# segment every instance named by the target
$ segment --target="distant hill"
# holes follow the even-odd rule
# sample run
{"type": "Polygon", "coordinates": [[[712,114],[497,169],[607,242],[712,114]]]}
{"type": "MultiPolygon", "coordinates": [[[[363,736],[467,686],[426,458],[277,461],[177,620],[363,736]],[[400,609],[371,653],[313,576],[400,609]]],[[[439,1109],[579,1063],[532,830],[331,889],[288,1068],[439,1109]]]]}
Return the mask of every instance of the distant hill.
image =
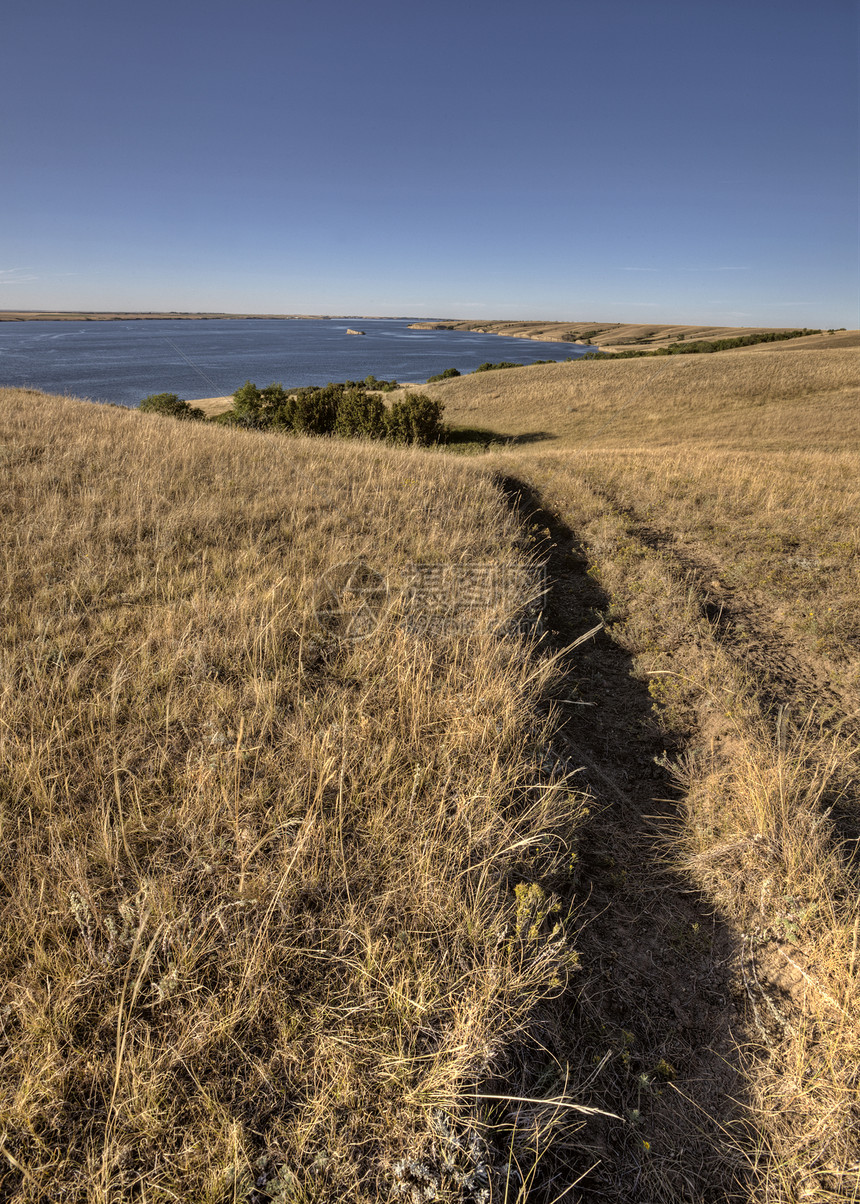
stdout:
{"type": "MultiPolygon", "coordinates": [[[[731,338],[763,333],[781,333],[793,328],[785,327],[729,327],[634,323],[572,322],[439,320],[415,322],[412,329],[433,329],[466,330],[482,333],[496,333],[502,336],[593,345],[603,351],[618,351],[634,349],[655,349],[679,342],[731,338]]],[[[840,347],[860,347],[860,331],[825,331],[820,334],[805,336],[775,346],[840,347]]]]}

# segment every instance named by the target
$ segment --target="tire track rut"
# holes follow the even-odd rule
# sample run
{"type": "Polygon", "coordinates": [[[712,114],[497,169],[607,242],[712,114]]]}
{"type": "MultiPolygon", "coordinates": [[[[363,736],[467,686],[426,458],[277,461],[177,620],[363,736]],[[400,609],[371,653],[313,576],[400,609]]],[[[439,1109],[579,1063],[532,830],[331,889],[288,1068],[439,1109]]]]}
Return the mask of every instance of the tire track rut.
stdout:
{"type": "MultiPolygon", "coordinates": [[[[634,675],[632,657],[602,630],[595,637],[562,657],[563,684],[552,704],[562,718],[557,743],[569,766],[582,767],[574,780],[587,787],[595,802],[579,851],[580,930],[576,941],[583,968],[574,985],[569,1021],[569,1049],[557,1052],[575,1065],[593,1065],[584,1103],[622,1114],[626,1123],[589,1122],[568,1171],[583,1175],[579,1199],[585,1202],[729,1201],[749,1198],[752,1171],[743,1151],[751,1142],[744,1111],[744,1078],[736,1050],[746,1031],[739,944],[726,923],[667,862],[665,833],[677,820],[677,789],[667,769],[667,759],[684,751],[685,733],[667,733],[655,724],[648,687],[634,675]]],[[[550,580],[543,614],[554,650],[567,647],[605,613],[610,601],[593,577],[574,532],[541,506],[539,498],[518,480],[504,479],[502,486],[524,522],[545,532],[538,547],[550,580]]]]}

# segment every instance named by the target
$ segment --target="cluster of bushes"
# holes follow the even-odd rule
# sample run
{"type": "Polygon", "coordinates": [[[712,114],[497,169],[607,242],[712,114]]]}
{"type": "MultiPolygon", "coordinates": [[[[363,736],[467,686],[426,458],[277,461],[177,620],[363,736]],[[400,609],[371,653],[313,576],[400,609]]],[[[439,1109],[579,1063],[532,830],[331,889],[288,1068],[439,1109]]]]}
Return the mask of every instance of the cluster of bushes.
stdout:
{"type": "Polygon", "coordinates": [[[821,331],[805,328],[792,331],[756,333],[744,336],[731,337],[714,340],[696,340],[682,345],[678,343],[673,344],[665,350],[670,354],[701,353],[713,352],[765,343],[776,342],[808,335],[821,333],[821,331]]]}
{"type": "Polygon", "coordinates": [[[578,342],[590,344],[592,338],[600,334],[604,328],[596,328],[580,334],[573,330],[569,330],[558,336],[561,341],[578,342]]]}
{"type": "Polygon", "coordinates": [[[438,374],[432,375],[428,378],[428,383],[433,383],[452,378],[459,377],[461,374],[458,369],[451,367],[438,374]]]}
{"type": "Polygon", "coordinates": [[[205,414],[201,409],[192,406],[186,401],[179,398],[177,394],[164,392],[147,396],[140,404],[139,409],[143,412],[154,413],[182,419],[199,421],[205,419],[205,414]]]}
{"type": "Polygon", "coordinates": [[[650,350],[640,349],[613,353],[599,352],[587,353],[580,358],[587,360],[602,359],[619,359],[649,356],[662,356],[678,354],[693,354],[708,353],[760,344],[787,340],[813,334],[820,334],[821,330],[804,328],[790,331],[757,333],[714,340],[697,340],[690,342],[677,342],[665,347],[650,350]]]}
{"type": "Polygon", "coordinates": [[[516,368],[524,366],[518,363],[507,361],[502,361],[497,363],[485,362],[475,369],[475,373],[493,370],[516,368]]]}
{"type": "Polygon", "coordinates": [[[375,390],[369,391],[367,383],[345,382],[286,390],[282,384],[274,383],[261,389],[249,380],[233,394],[233,409],[217,418],[221,422],[257,429],[269,429],[308,435],[333,435],[378,439],[426,446],[440,441],[444,433],[442,421],[443,404],[423,394],[405,392],[403,399],[387,407],[375,390]]]}
{"type": "MultiPolygon", "coordinates": [[[[373,374],[369,374],[364,380],[363,385],[369,390],[385,392],[391,392],[397,390],[400,386],[396,380],[389,381],[383,380],[377,380],[373,374]]],[[[343,383],[349,387],[361,387],[360,383],[349,381],[343,383]]]]}

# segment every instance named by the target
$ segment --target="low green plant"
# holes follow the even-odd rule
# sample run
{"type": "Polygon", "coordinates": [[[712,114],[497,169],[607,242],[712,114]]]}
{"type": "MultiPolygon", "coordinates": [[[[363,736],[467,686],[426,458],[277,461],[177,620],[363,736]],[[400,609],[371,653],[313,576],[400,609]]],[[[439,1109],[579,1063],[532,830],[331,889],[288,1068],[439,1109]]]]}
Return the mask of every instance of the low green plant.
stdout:
{"type": "Polygon", "coordinates": [[[359,389],[353,389],[344,393],[338,404],[335,418],[334,433],[346,437],[383,438],[386,433],[386,408],[380,397],[374,393],[367,393],[359,389]]]}
{"type": "MultiPolygon", "coordinates": [[[[633,348],[619,352],[601,352],[587,353],[579,359],[621,359],[684,354],[704,354],[753,346],[758,344],[778,342],[814,334],[821,334],[822,330],[804,328],[787,331],[758,332],[743,336],[729,337],[716,340],[697,340],[688,343],[683,341],[683,334],[676,343],[650,350],[633,348]]],[[[633,340],[639,342],[645,340],[633,340]]]]}
{"type": "Polygon", "coordinates": [[[307,386],[289,390],[276,382],[261,390],[250,380],[233,394],[233,408],[217,420],[223,424],[307,435],[386,439],[391,442],[426,446],[440,441],[443,433],[442,403],[423,394],[407,393],[387,409],[378,392],[390,391],[390,384],[369,376],[362,382],[349,381],[321,386],[307,386]]]}
{"type": "Polygon", "coordinates": [[[139,406],[141,412],[159,414],[182,419],[199,421],[205,418],[203,411],[196,407],[192,407],[188,402],[179,398],[177,394],[168,392],[149,395],[143,399],[139,406]]]}
{"type": "MultiPolygon", "coordinates": [[[[389,392],[396,391],[399,387],[397,380],[378,380],[373,374],[369,374],[364,380],[363,385],[366,389],[378,392],[389,392]]],[[[347,387],[355,387],[355,382],[347,381],[345,383],[347,387]]]]}
{"type": "Polygon", "coordinates": [[[395,402],[386,413],[386,435],[389,440],[396,443],[406,443],[424,446],[439,442],[443,434],[442,415],[443,407],[441,402],[424,394],[415,394],[406,392],[402,401],[395,402]]]}

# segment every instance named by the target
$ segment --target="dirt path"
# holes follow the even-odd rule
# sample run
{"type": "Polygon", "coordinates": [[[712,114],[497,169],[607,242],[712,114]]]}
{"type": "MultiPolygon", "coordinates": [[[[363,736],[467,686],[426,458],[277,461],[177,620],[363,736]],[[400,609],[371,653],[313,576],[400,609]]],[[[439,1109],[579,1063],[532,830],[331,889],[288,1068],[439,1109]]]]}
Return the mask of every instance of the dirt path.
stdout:
{"type": "MultiPolygon", "coordinates": [[[[664,832],[676,821],[675,790],[664,760],[683,752],[683,734],[668,734],[655,725],[648,688],[634,676],[630,655],[601,631],[564,658],[566,682],[553,703],[564,720],[557,741],[569,764],[582,767],[577,779],[596,800],[580,851],[581,930],[577,940],[582,965],[570,1017],[570,1064],[592,1065],[585,1103],[621,1114],[627,1123],[589,1123],[569,1170],[584,1175],[579,1187],[581,1201],[721,1201],[748,1198],[751,1170],[742,1149],[750,1147],[743,1106],[744,1079],[735,1052],[746,1033],[739,944],[688,883],[666,864],[664,832]]],[[[549,586],[545,617],[554,647],[563,648],[598,623],[610,602],[588,571],[588,564],[573,532],[541,508],[538,499],[521,483],[508,479],[504,487],[525,520],[542,531],[549,586]]]]}

